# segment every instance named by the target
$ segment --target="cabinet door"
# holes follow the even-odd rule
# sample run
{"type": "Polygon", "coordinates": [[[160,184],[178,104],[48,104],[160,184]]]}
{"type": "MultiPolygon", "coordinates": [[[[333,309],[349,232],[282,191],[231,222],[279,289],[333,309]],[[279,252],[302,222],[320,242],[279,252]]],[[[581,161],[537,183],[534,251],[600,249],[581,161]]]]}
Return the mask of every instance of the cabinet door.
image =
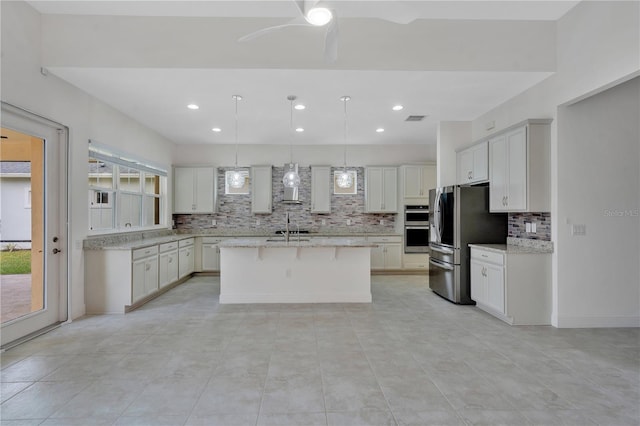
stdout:
{"type": "Polygon", "coordinates": [[[509,211],[515,211],[519,210],[523,211],[527,209],[527,147],[526,128],[522,127],[506,135],[508,150],[508,186],[506,192],[507,197],[506,202],[509,211]]]}
{"type": "Polygon", "coordinates": [[[484,276],[484,263],[472,260],[470,262],[470,283],[471,299],[477,303],[486,304],[486,279],[484,276]]]}
{"type": "Polygon", "coordinates": [[[423,196],[423,179],[422,166],[405,166],[403,178],[404,178],[404,198],[419,198],[423,196]]]}
{"type": "Polygon", "coordinates": [[[379,245],[379,246],[371,248],[371,269],[384,269],[385,265],[385,261],[384,252],[385,245],[379,245]]]}
{"type": "Polygon", "coordinates": [[[179,278],[182,278],[190,274],[194,270],[193,247],[186,247],[179,250],[179,263],[178,261],[179,266],[178,271],[179,269],[179,278]]]}
{"type": "Polygon", "coordinates": [[[437,169],[435,165],[426,165],[428,166],[423,166],[422,171],[422,195],[421,197],[425,198],[428,204],[428,197],[430,189],[436,188],[437,176],[437,169]]]}
{"type": "Polygon", "coordinates": [[[141,299],[145,296],[145,259],[139,259],[132,262],[132,304],[141,299]]]}
{"type": "Polygon", "coordinates": [[[145,264],[145,296],[153,293],[158,290],[158,256],[154,256],[146,259],[145,264]]]}
{"type": "Polygon", "coordinates": [[[194,182],[195,176],[194,168],[182,167],[176,167],[174,170],[174,213],[193,213],[195,206],[194,182]]]}
{"type": "Polygon", "coordinates": [[[383,192],[384,178],[383,169],[379,167],[369,167],[365,169],[365,187],[366,209],[367,212],[378,212],[382,211],[383,199],[383,192]]]}
{"type": "Polygon", "coordinates": [[[385,269],[401,269],[402,263],[402,248],[401,244],[386,244],[384,248],[385,248],[385,269]]]}
{"type": "Polygon", "coordinates": [[[193,213],[213,213],[215,209],[215,169],[212,167],[206,167],[202,168],[194,168],[195,180],[195,202],[194,200],[195,206],[193,213]]]}
{"type": "Polygon", "coordinates": [[[473,154],[470,149],[465,149],[464,151],[458,152],[456,157],[457,163],[457,184],[461,185],[468,184],[472,178],[473,160],[473,154]]]}
{"type": "Polygon", "coordinates": [[[505,296],[504,268],[502,267],[490,264],[485,265],[486,270],[485,274],[487,278],[486,297],[485,305],[486,305],[502,314],[505,314],[505,307],[504,294],[505,296]]]}
{"type": "Polygon", "coordinates": [[[331,213],[331,168],[327,166],[313,166],[311,169],[311,177],[312,181],[311,186],[311,213],[331,213]]]}
{"type": "Polygon", "coordinates": [[[383,168],[383,202],[381,211],[386,212],[397,212],[398,183],[397,178],[397,168],[393,167],[383,168]]]}
{"type": "Polygon", "coordinates": [[[251,166],[251,189],[252,209],[252,213],[272,213],[272,166],[251,166]]]}
{"type": "Polygon", "coordinates": [[[178,280],[178,252],[176,250],[168,252],[159,254],[159,287],[161,288],[178,280]]]}
{"type": "Polygon", "coordinates": [[[472,182],[477,182],[486,181],[488,178],[488,142],[484,142],[472,148],[471,163],[471,178],[472,182]]]}
{"type": "Polygon", "coordinates": [[[508,167],[507,146],[505,136],[501,136],[489,141],[489,164],[490,182],[489,186],[490,192],[490,211],[493,212],[507,211],[506,201],[508,178],[508,167]]]}
{"type": "Polygon", "coordinates": [[[219,248],[217,244],[202,244],[202,269],[205,271],[215,271],[219,270],[219,248]]]}

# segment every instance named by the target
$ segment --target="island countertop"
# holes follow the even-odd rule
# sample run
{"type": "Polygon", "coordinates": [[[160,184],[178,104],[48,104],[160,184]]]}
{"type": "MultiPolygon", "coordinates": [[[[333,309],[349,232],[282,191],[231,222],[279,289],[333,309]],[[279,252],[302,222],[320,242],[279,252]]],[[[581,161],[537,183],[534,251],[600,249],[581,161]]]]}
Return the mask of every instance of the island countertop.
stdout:
{"type": "Polygon", "coordinates": [[[367,241],[366,238],[324,238],[320,237],[308,238],[301,238],[299,242],[297,237],[291,237],[288,243],[284,239],[246,238],[232,238],[226,239],[219,243],[219,247],[224,248],[285,248],[289,247],[294,248],[337,247],[377,247],[379,244],[367,241]]]}

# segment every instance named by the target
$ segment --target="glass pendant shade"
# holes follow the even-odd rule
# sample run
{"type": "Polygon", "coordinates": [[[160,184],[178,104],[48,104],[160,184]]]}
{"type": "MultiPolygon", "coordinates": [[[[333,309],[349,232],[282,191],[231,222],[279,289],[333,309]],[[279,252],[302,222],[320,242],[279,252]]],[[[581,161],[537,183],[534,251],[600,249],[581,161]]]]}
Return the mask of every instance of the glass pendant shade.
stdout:
{"type": "Polygon", "coordinates": [[[234,170],[230,177],[229,181],[229,185],[234,189],[238,189],[242,188],[245,184],[245,178],[241,172],[237,170],[234,170]]]}
{"type": "Polygon", "coordinates": [[[285,187],[290,188],[295,188],[299,186],[300,182],[300,178],[298,174],[294,171],[287,171],[283,177],[283,183],[285,187]]]}
{"type": "Polygon", "coordinates": [[[336,179],[336,183],[339,188],[348,188],[352,187],[353,183],[352,175],[345,170],[344,170],[340,173],[339,173],[336,179]]]}

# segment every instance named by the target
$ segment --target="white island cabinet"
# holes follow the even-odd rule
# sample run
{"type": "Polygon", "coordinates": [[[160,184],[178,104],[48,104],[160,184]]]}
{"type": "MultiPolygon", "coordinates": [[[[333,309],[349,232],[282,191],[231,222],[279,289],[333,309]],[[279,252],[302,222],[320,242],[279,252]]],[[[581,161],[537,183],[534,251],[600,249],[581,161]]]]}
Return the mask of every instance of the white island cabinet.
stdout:
{"type": "Polygon", "coordinates": [[[477,307],[512,325],[551,325],[551,254],[524,247],[493,244],[471,244],[470,274],[471,286],[471,297],[476,303],[477,307]]]}
{"type": "Polygon", "coordinates": [[[237,239],[231,238],[220,243],[221,249],[220,304],[248,303],[371,303],[370,260],[370,248],[375,245],[367,242],[364,238],[355,239],[339,238],[315,238],[310,241],[271,242],[257,238],[237,239]]]}

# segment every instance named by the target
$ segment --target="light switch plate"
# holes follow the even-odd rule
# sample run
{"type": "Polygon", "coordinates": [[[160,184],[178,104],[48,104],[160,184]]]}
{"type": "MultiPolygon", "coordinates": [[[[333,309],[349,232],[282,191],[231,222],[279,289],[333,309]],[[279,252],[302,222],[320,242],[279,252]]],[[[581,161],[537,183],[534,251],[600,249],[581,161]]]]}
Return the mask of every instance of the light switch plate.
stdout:
{"type": "Polygon", "coordinates": [[[351,225],[351,219],[347,219],[346,222],[346,223],[348,226],[351,225]]]}
{"type": "Polygon", "coordinates": [[[584,224],[573,224],[572,227],[572,235],[575,236],[585,236],[586,234],[586,225],[584,224]]]}
{"type": "Polygon", "coordinates": [[[324,226],[326,225],[326,219],[322,219],[321,221],[321,225],[324,226]]]}
{"type": "Polygon", "coordinates": [[[212,221],[212,225],[215,226],[217,225],[217,220],[213,219],[212,221]]]}
{"type": "Polygon", "coordinates": [[[527,233],[531,233],[532,231],[532,224],[527,222],[526,224],[525,222],[525,230],[527,233]]]}
{"type": "Polygon", "coordinates": [[[536,233],[537,231],[537,227],[535,222],[532,222],[531,225],[531,233],[536,233]]]}

